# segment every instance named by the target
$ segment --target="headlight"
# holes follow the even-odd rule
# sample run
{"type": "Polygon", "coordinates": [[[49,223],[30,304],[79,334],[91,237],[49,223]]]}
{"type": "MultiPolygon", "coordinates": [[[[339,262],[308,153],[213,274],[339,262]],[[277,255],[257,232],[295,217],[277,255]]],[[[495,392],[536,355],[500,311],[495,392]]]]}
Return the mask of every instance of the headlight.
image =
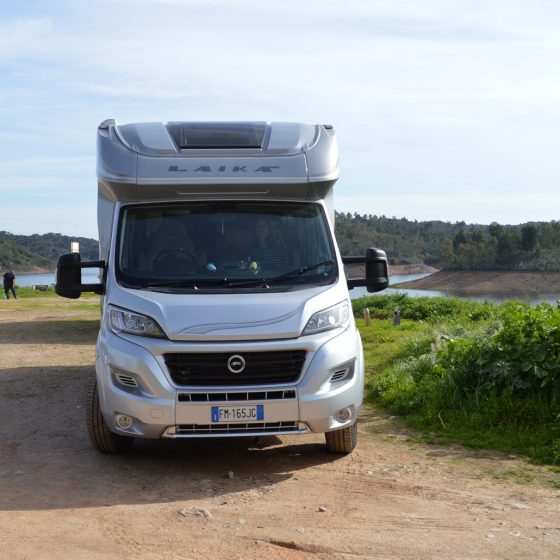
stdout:
{"type": "Polygon", "coordinates": [[[145,315],[140,314],[117,307],[109,306],[109,313],[110,323],[113,331],[118,333],[123,332],[135,335],[160,338],[166,338],[164,332],[155,320],[145,315]]]}
{"type": "Polygon", "coordinates": [[[307,335],[342,327],[347,327],[350,319],[350,305],[348,301],[344,301],[340,303],[324,310],[316,313],[310,318],[301,335],[307,335]]]}

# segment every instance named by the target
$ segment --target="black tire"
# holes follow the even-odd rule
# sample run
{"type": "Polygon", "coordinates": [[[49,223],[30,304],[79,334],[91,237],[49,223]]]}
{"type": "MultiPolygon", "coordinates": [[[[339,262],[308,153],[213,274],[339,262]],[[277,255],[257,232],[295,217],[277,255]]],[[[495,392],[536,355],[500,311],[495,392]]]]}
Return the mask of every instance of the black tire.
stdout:
{"type": "Polygon", "coordinates": [[[104,420],[99,404],[99,399],[97,387],[97,381],[95,376],[90,383],[87,394],[86,411],[86,420],[89,437],[94,448],[98,451],[105,454],[117,454],[127,452],[130,448],[134,441],[134,438],[120,435],[114,433],[109,430],[104,420]]]}
{"type": "Polygon", "coordinates": [[[357,445],[358,434],[357,433],[357,419],[351,426],[325,433],[326,444],[328,451],[332,453],[345,454],[351,453],[357,445]]]}

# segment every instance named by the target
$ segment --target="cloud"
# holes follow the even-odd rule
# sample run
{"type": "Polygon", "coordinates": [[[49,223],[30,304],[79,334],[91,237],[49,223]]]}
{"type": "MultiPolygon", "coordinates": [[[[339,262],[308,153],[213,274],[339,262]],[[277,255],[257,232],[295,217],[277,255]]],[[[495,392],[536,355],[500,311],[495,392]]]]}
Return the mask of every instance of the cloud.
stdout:
{"type": "Polygon", "coordinates": [[[55,170],[62,170],[68,172],[83,171],[90,170],[95,168],[95,157],[91,156],[67,157],[48,157],[35,156],[25,158],[6,160],[0,160],[0,166],[3,176],[15,173],[19,174],[22,170],[31,171],[40,175],[55,170]]]}
{"type": "Polygon", "coordinates": [[[52,36],[53,23],[51,18],[32,18],[28,19],[17,19],[13,21],[0,21],[0,60],[4,58],[15,59],[44,57],[49,43],[52,36]]]}
{"type": "Polygon", "coordinates": [[[537,214],[538,208],[523,193],[538,189],[544,217],[560,210],[552,188],[559,180],[556,159],[557,131],[560,126],[560,76],[558,72],[560,12],[547,2],[460,0],[358,0],[345,4],[324,0],[265,2],[253,0],[102,0],[92,3],[51,1],[28,8],[25,3],[13,3],[0,16],[0,100],[3,196],[15,188],[55,198],[88,189],[95,198],[94,152],[96,127],[103,118],[114,117],[120,122],[185,119],[278,120],[334,123],[342,152],[344,189],[337,188],[337,199],[351,210],[385,205],[383,211],[392,215],[395,207],[430,217],[454,216],[455,208],[475,217],[476,206],[468,206],[473,191],[494,192],[493,199],[479,198],[485,204],[496,205],[499,192],[522,192],[501,207],[514,214],[517,203],[537,214]],[[391,196],[369,196],[372,188],[390,190],[391,196]],[[471,193],[464,200],[449,193],[450,189],[471,193]],[[34,186],[39,176],[44,176],[43,189],[34,186]]]}

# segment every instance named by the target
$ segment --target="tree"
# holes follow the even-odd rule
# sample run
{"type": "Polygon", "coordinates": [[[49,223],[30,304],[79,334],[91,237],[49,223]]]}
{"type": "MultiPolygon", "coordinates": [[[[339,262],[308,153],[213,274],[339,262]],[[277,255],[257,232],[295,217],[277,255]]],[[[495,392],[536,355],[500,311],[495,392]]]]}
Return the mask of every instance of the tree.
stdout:
{"type": "Polygon", "coordinates": [[[445,269],[446,268],[452,268],[455,264],[455,256],[453,242],[449,236],[445,236],[442,240],[439,248],[438,255],[439,258],[445,269]]]}
{"type": "Polygon", "coordinates": [[[503,226],[495,222],[493,222],[488,228],[489,234],[496,239],[500,239],[504,234],[504,230],[503,226]]]}
{"type": "Polygon", "coordinates": [[[525,251],[530,252],[534,251],[537,247],[538,235],[537,228],[532,224],[525,224],[521,230],[521,245],[525,251]]]}
{"type": "Polygon", "coordinates": [[[460,228],[456,235],[453,244],[456,251],[460,245],[466,244],[468,243],[468,239],[464,229],[460,228]]]}

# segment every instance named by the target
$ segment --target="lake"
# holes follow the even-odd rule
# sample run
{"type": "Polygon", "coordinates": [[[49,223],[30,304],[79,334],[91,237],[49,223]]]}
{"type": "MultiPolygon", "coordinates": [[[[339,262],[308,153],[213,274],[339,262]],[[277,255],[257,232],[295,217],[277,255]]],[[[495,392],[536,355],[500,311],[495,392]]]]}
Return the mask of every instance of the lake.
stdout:
{"type": "MultiPolygon", "coordinates": [[[[18,275],[16,279],[16,285],[23,287],[27,287],[35,285],[49,285],[55,283],[55,273],[45,273],[43,274],[36,274],[18,275]]],[[[99,269],[84,269],[82,272],[83,283],[93,283],[98,282],[99,269]]],[[[415,274],[411,275],[399,275],[391,276],[391,283],[396,283],[415,280],[426,276],[429,274],[415,274]]],[[[356,288],[350,292],[353,299],[367,295],[365,288],[356,288]],[[360,290],[360,295],[355,297],[354,293],[360,290]]],[[[388,289],[384,293],[397,291],[393,289],[388,289]]],[[[421,292],[418,290],[404,290],[412,292],[421,292]]]]}
{"type": "MultiPolygon", "coordinates": [[[[489,301],[495,303],[500,303],[515,298],[534,305],[541,302],[547,302],[555,305],[560,298],[560,294],[544,294],[527,296],[526,294],[515,296],[507,295],[485,294],[473,296],[442,291],[428,290],[401,289],[389,288],[377,294],[368,294],[365,287],[350,289],[350,295],[351,299],[355,299],[366,296],[372,296],[399,293],[405,293],[412,297],[420,297],[431,296],[435,297],[448,296],[462,297],[479,301],[489,301]]],[[[44,284],[54,284],[55,280],[55,273],[40,274],[18,275],[16,281],[17,286],[28,286],[44,284]]],[[[397,284],[403,282],[416,280],[427,276],[430,274],[413,274],[411,275],[395,275],[390,277],[390,284],[397,284]]],[[[82,271],[83,279],[83,283],[94,283],[98,282],[99,269],[85,269],[82,271]]]]}
{"type": "MultiPolygon", "coordinates": [[[[512,295],[482,294],[476,295],[440,290],[425,290],[398,288],[389,288],[377,294],[369,294],[364,287],[350,289],[350,295],[351,299],[356,299],[361,297],[401,293],[405,293],[411,297],[457,297],[479,301],[488,301],[494,303],[501,303],[513,299],[517,299],[526,303],[533,305],[544,302],[556,305],[560,297],[560,293],[548,293],[527,295],[526,293],[512,295]]],[[[390,277],[390,285],[411,281],[423,278],[430,275],[429,274],[396,275],[390,277]]]]}

